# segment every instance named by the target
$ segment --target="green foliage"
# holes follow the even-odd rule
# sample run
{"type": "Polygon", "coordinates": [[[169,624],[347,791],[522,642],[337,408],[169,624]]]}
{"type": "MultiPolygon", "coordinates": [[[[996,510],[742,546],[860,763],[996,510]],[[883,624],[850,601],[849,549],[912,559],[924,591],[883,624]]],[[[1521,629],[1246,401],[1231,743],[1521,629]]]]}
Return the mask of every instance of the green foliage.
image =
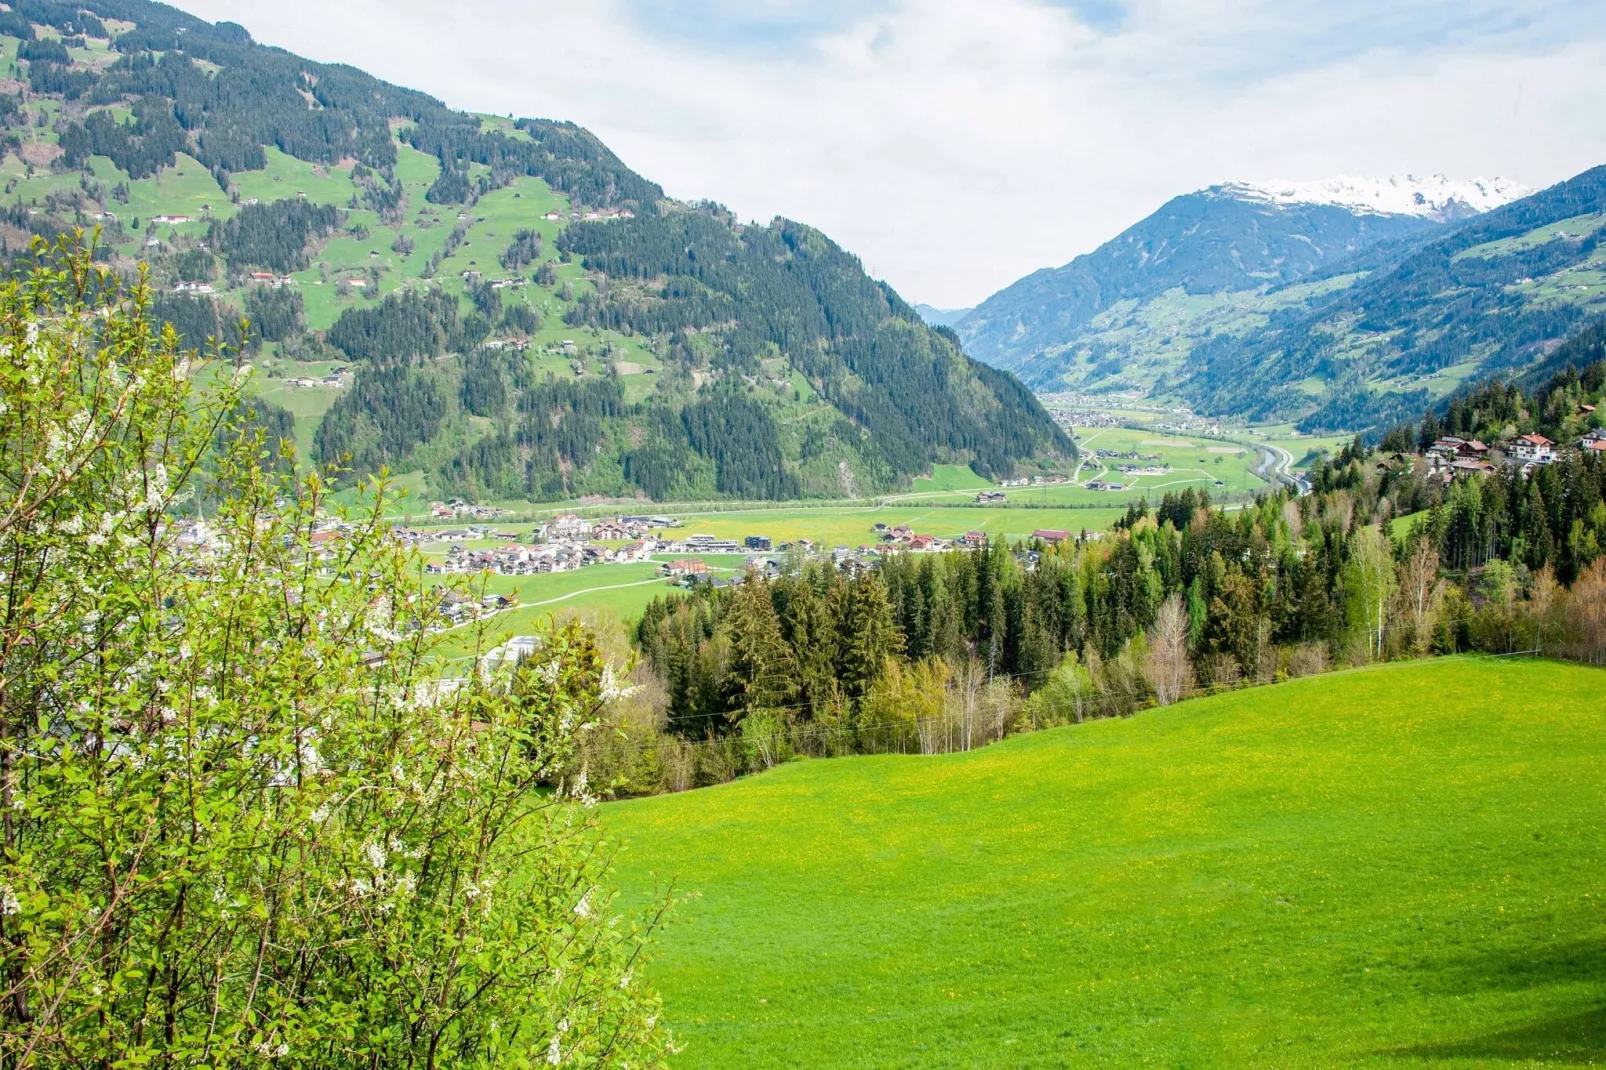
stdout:
{"type": "Polygon", "coordinates": [[[784,499],[797,496],[796,482],[785,469],[777,441],[776,430],[767,410],[734,388],[715,392],[686,407],[681,414],[687,439],[694,450],[713,461],[717,469],[719,490],[734,497],[784,499]]]}
{"type": "Polygon", "coordinates": [[[539,259],[542,249],[542,239],[540,233],[527,229],[520,229],[514,236],[513,240],[502,254],[500,261],[504,268],[511,271],[519,271],[539,259]]]}
{"type": "Polygon", "coordinates": [[[146,310],[155,323],[171,326],[177,335],[177,344],[190,348],[206,349],[210,340],[237,348],[241,342],[237,317],[232,317],[232,312],[207,296],[167,293],[158,295],[150,301],[146,310]]]}
{"type": "Polygon", "coordinates": [[[460,204],[469,199],[471,188],[466,171],[447,167],[426,193],[426,199],[432,203],[447,204],[460,204]]]}
{"type": "Polygon", "coordinates": [[[516,303],[505,306],[498,326],[531,335],[541,328],[541,319],[538,313],[527,304],[516,303]]]}
{"type": "Polygon", "coordinates": [[[305,302],[300,292],[290,287],[257,285],[248,290],[245,300],[245,313],[255,334],[267,341],[283,342],[300,334],[305,325],[305,302]]]}
{"type": "Polygon", "coordinates": [[[46,38],[27,41],[18,50],[16,58],[38,64],[52,64],[69,65],[72,60],[67,50],[59,40],[46,38]]]}
{"type": "Polygon", "coordinates": [[[438,379],[427,372],[398,365],[383,365],[360,370],[351,389],[340,396],[319,425],[315,441],[316,456],[325,464],[347,467],[366,477],[404,460],[415,447],[434,438],[446,414],[446,399],[438,379]]]}
{"type": "Polygon", "coordinates": [[[323,479],[284,480],[264,470],[256,436],[237,423],[244,373],[205,393],[191,392],[190,363],[152,333],[142,291],[123,301],[83,255],[67,252],[57,267],[0,288],[0,322],[9,340],[0,363],[0,552],[8,564],[0,605],[0,1056],[9,1065],[353,1068],[383,1066],[661,1065],[666,1045],[655,1002],[638,977],[647,930],[613,907],[605,858],[584,810],[585,785],[562,774],[614,685],[589,636],[576,629],[550,632],[536,666],[454,682],[439,677],[435,592],[421,586],[419,562],[389,536],[385,488],[361,497],[331,545],[323,479]],[[180,533],[178,513],[197,491],[197,470],[225,442],[205,525],[180,533]]]}
{"type": "Polygon", "coordinates": [[[109,156],[116,165],[135,179],[151,176],[162,168],[173,166],[176,153],[188,150],[184,129],[174,118],[171,105],[158,98],[146,97],[134,106],[132,122],[119,123],[106,111],[91,112],[81,124],[69,124],[61,134],[60,143],[68,166],[83,167],[91,155],[109,156]]]}
{"type": "Polygon", "coordinates": [[[181,253],[176,259],[175,267],[180,280],[194,282],[212,282],[216,275],[216,261],[211,252],[205,249],[194,249],[181,253]]]}
{"type": "Polygon", "coordinates": [[[463,408],[474,415],[489,417],[499,415],[507,406],[507,392],[501,368],[503,361],[490,352],[478,351],[466,359],[461,394],[463,408]]]}
{"type": "Polygon", "coordinates": [[[470,330],[471,323],[461,318],[457,297],[436,289],[421,292],[414,291],[389,295],[375,308],[348,308],[326,335],[327,341],[357,360],[405,362],[418,357],[430,357],[454,350],[465,350],[485,337],[483,328],[476,338],[470,330]]]}
{"type": "Polygon", "coordinates": [[[208,231],[209,244],[224,256],[232,270],[239,272],[252,266],[280,273],[304,270],[309,264],[307,248],[309,241],[331,235],[340,225],[343,217],[339,209],[295,200],[283,200],[270,203],[243,206],[238,214],[225,221],[212,223],[208,231]]]}

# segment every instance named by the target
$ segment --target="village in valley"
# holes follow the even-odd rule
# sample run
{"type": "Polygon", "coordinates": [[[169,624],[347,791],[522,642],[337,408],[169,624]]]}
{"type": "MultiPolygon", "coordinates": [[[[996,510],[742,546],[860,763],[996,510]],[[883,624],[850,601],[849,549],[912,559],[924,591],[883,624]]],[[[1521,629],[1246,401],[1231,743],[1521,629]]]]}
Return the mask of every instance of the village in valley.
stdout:
{"type": "MultiPolygon", "coordinates": [[[[779,573],[785,557],[828,560],[839,569],[868,565],[886,554],[904,552],[922,553],[987,547],[992,537],[976,529],[951,538],[918,532],[911,526],[876,522],[868,527],[873,540],[854,547],[843,545],[826,547],[804,537],[781,543],[764,534],[749,534],[739,540],[694,533],[678,534],[682,521],[668,516],[624,515],[597,520],[564,513],[519,532],[482,524],[435,529],[399,527],[392,532],[403,543],[421,548],[447,546],[443,553],[433,551],[425,568],[428,574],[486,573],[508,576],[532,576],[573,571],[590,566],[658,561],[664,578],[685,583],[707,580],[718,585],[740,582],[745,572],[779,573]],[[704,557],[742,556],[741,570],[729,578],[715,577],[704,557]]],[[[459,502],[432,504],[432,517],[465,516],[491,521],[501,511],[459,502]]],[[[1033,531],[1031,541],[1047,545],[1100,537],[1096,533],[1044,528],[1033,531]]]]}

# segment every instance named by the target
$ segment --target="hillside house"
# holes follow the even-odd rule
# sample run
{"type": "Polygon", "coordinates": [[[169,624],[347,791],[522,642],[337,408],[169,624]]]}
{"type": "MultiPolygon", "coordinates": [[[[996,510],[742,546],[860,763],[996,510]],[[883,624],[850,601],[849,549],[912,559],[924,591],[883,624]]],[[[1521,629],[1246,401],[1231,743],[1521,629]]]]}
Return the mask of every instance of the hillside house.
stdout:
{"type": "Polygon", "coordinates": [[[1007,502],[1007,495],[1003,492],[999,491],[979,492],[975,497],[976,504],[997,504],[1007,502]]]}
{"type": "Polygon", "coordinates": [[[1057,529],[1039,529],[1033,532],[1033,538],[1052,545],[1056,545],[1069,541],[1071,537],[1070,531],[1057,529]]]}
{"type": "Polygon", "coordinates": [[[970,531],[961,536],[959,541],[964,546],[968,548],[976,548],[985,547],[988,543],[988,537],[985,532],[977,531],[970,531]]]}
{"type": "Polygon", "coordinates": [[[1456,479],[1489,473],[1494,471],[1496,467],[1488,462],[1480,460],[1463,458],[1451,461],[1437,471],[1446,487],[1456,479]]]}
{"type": "Polygon", "coordinates": [[[1446,436],[1437,440],[1426,452],[1431,470],[1446,468],[1458,459],[1467,460],[1480,460],[1485,458],[1489,451],[1489,447],[1477,439],[1468,440],[1453,436],[1446,436]]]}
{"type": "Polygon", "coordinates": [[[1518,462],[1530,462],[1538,464],[1548,464],[1555,459],[1555,443],[1546,437],[1535,433],[1518,437],[1512,444],[1512,453],[1518,462]]]}
{"type": "Polygon", "coordinates": [[[697,559],[677,559],[664,564],[663,571],[665,575],[675,578],[699,578],[708,576],[709,569],[706,563],[697,559]]]}

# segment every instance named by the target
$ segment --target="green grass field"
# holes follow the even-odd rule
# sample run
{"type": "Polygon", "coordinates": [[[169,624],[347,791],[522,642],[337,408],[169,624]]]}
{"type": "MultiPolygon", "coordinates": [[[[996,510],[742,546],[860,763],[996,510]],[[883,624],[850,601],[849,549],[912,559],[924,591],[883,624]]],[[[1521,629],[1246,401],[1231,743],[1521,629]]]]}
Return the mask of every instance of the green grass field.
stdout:
{"type": "MultiPolygon", "coordinates": [[[[485,576],[484,592],[513,595],[520,601],[520,607],[503,612],[488,622],[487,636],[495,646],[507,636],[533,634],[547,618],[572,611],[613,614],[626,623],[638,620],[648,603],[675,590],[660,573],[661,561],[611,565],[599,565],[575,571],[537,576],[485,576]]],[[[449,634],[439,650],[444,657],[455,658],[473,654],[474,629],[462,626],[449,634]]],[[[741,567],[739,563],[723,566],[730,575],[741,567]]]]}
{"type": "Polygon", "coordinates": [[[603,806],[602,825],[623,843],[619,875],[629,902],[645,903],[666,880],[696,897],[678,907],[650,972],[685,1049],[681,1067],[876,1066],[1462,1067],[1595,1065],[1606,1059],[1606,749],[1599,670],[1558,663],[1457,659],[1396,665],[1217,696],[1125,719],[1020,736],[976,753],[935,758],[889,756],[800,762],[725,787],[603,806]]]}
{"type": "Polygon", "coordinates": [[[769,535],[776,543],[806,538],[822,547],[875,545],[879,538],[872,529],[876,523],[911,526],[919,533],[949,538],[975,530],[1022,540],[1038,529],[1062,529],[1074,532],[1105,530],[1124,513],[1124,508],[1021,508],[904,503],[875,506],[851,507],[806,507],[706,513],[675,513],[673,506],[660,507],[683,521],[682,535],[697,533],[740,539],[753,534],[769,535]]]}

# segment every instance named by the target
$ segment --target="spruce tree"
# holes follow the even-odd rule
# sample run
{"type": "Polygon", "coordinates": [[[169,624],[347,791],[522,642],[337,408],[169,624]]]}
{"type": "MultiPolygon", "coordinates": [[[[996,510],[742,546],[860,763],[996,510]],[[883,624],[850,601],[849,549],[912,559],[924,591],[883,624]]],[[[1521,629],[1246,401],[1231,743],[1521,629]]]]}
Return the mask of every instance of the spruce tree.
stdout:
{"type": "Polygon", "coordinates": [[[794,702],[798,694],[797,665],[782,634],[780,624],[768,586],[752,573],[737,591],[726,618],[730,636],[730,658],[727,684],[729,701],[735,718],[760,711],[780,709],[794,702]]]}

